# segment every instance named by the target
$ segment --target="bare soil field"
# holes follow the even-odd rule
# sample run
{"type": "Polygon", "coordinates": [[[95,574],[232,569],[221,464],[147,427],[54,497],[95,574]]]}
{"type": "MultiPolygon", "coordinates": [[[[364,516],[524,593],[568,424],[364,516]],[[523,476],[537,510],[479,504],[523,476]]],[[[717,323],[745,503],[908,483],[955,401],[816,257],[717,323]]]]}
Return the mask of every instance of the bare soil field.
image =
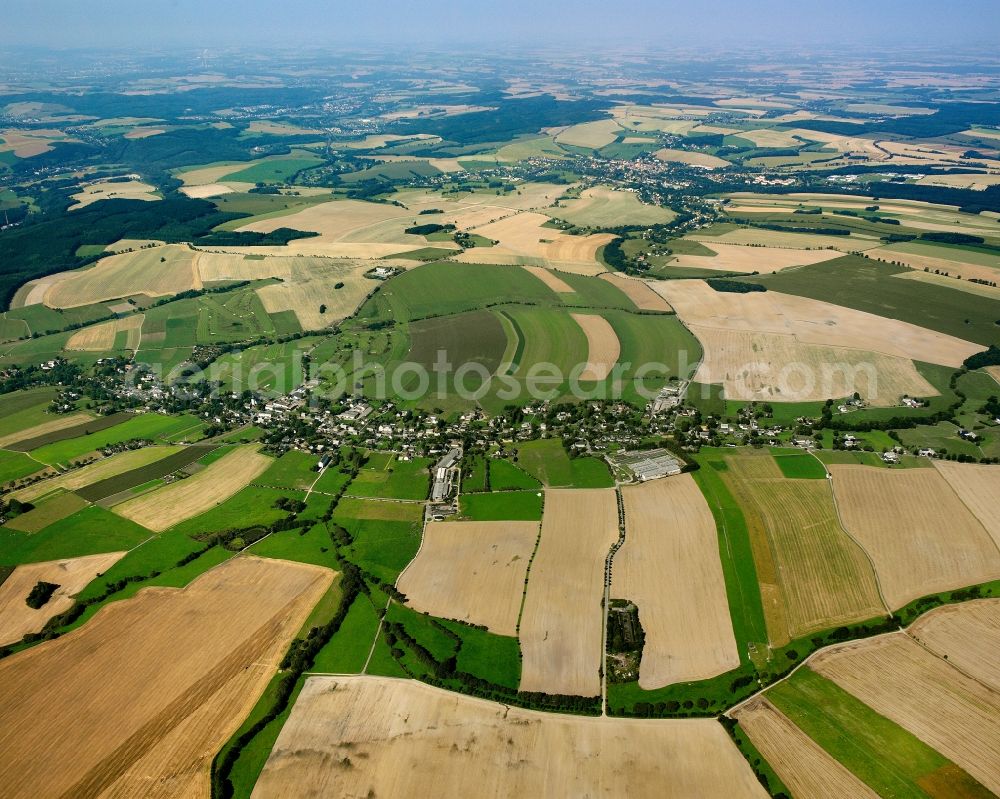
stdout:
{"type": "Polygon", "coordinates": [[[997,502],[1000,492],[1000,466],[977,464],[961,464],[953,461],[935,460],[934,465],[960,499],[990,534],[998,547],[1000,547],[1000,507],[997,502]]]}
{"type": "Polygon", "coordinates": [[[795,335],[728,330],[691,324],[689,328],[702,345],[705,353],[694,379],[700,382],[722,384],[726,399],[791,402],[822,401],[828,398],[848,397],[857,392],[874,407],[889,407],[899,405],[902,395],[928,397],[938,395],[939,391],[919,373],[911,360],[870,351],[800,342],[795,335]]]}
{"type": "Polygon", "coordinates": [[[707,239],[702,239],[716,254],[712,256],[686,255],[677,255],[668,266],[711,269],[730,272],[770,274],[794,266],[810,265],[840,257],[844,254],[836,250],[801,250],[771,247],[755,247],[732,244],[718,243],[707,239]]]}
{"type": "Polygon", "coordinates": [[[0,661],[0,684],[4,700],[0,708],[0,767],[9,797],[122,795],[127,796],[208,796],[210,760],[247,714],[270,679],[285,648],[332,581],[332,572],[310,565],[240,556],[202,575],[184,589],[145,589],[130,600],[112,603],[77,631],[0,661]]]}
{"type": "Polygon", "coordinates": [[[37,425],[0,437],[0,447],[4,448],[21,441],[26,441],[81,424],[95,418],[92,414],[84,412],[76,412],[52,416],[51,421],[47,421],[37,425]]]}
{"type": "Polygon", "coordinates": [[[810,662],[811,667],[857,697],[875,710],[903,727],[961,767],[992,792],[1000,792],[1000,694],[965,676],[946,661],[927,651],[903,632],[845,645],[822,653],[810,662]]]}
{"type": "Polygon", "coordinates": [[[67,210],[77,210],[99,201],[107,199],[123,199],[147,201],[156,201],[162,199],[157,193],[156,187],[139,181],[117,182],[99,181],[81,188],[79,192],[70,197],[76,202],[67,210]]]}
{"type": "Polygon", "coordinates": [[[965,358],[983,349],[980,345],[903,322],[824,302],[771,291],[742,294],[715,291],[702,280],[649,281],[650,287],[666,299],[685,323],[726,330],[738,330],[793,335],[799,343],[872,351],[909,360],[918,352],[922,361],[958,367],[965,358]]]}
{"type": "Polygon", "coordinates": [[[204,512],[226,500],[248,484],[272,463],[273,459],[260,453],[256,446],[242,446],[223,456],[189,478],[172,483],[113,507],[113,512],[157,532],[164,530],[180,522],[204,512]]]}
{"type": "Polygon", "coordinates": [[[538,537],[539,525],[535,522],[494,521],[490,522],[431,522],[425,527],[422,543],[417,555],[397,580],[397,588],[408,597],[408,604],[418,611],[485,626],[492,632],[502,635],[515,636],[528,565],[538,537]]]}
{"type": "Polygon", "coordinates": [[[571,317],[576,321],[586,336],[588,345],[588,354],[585,368],[579,378],[585,381],[600,381],[606,379],[617,362],[620,354],[620,343],[614,330],[606,319],[596,314],[571,313],[571,317]]]}
{"type": "Polygon", "coordinates": [[[73,602],[73,597],[98,575],[104,572],[125,555],[125,552],[113,552],[70,559],[19,565],[0,587],[0,646],[17,642],[26,634],[40,631],[49,619],[69,609],[73,602]],[[30,608],[25,601],[32,589],[41,581],[59,585],[47,603],[37,609],[30,608]]]}
{"type": "Polygon", "coordinates": [[[23,502],[30,502],[57,489],[72,491],[159,460],[181,450],[181,446],[152,446],[139,449],[126,451],[107,458],[103,458],[86,466],[60,474],[50,479],[40,481],[11,493],[10,497],[15,498],[23,502]]]}
{"type": "Polygon", "coordinates": [[[1000,577],[1000,552],[989,534],[959,498],[939,472],[929,469],[887,470],[857,465],[830,465],[829,469],[840,515],[846,529],[865,549],[875,565],[883,595],[891,608],[895,609],[920,596],[979,583],[1000,577]]]}
{"type": "Polygon", "coordinates": [[[56,308],[70,308],[140,294],[159,297],[201,287],[201,279],[195,264],[195,252],[185,244],[169,244],[165,246],[107,256],[90,268],[60,274],[60,279],[50,286],[44,296],[45,305],[56,308]]]}
{"type": "Polygon", "coordinates": [[[552,290],[559,293],[575,293],[574,289],[557,275],[553,270],[535,266],[523,266],[523,268],[541,280],[552,290]]]}
{"type": "Polygon", "coordinates": [[[920,617],[908,630],[909,634],[924,646],[943,658],[966,674],[988,685],[1000,693],[1000,659],[996,656],[1000,649],[1000,599],[991,598],[940,607],[920,617]]]}
{"type": "Polygon", "coordinates": [[[815,742],[763,696],[758,696],[740,708],[733,714],[754,745],[796,797],[804,799],[834,799],[838,797],[877,799],[878,795],[815,742]]]}
{"type": "Polygon", "coordinates": [[[117,334],[121,332],[127,333],[125,349],[137,350],[140,342],[141,329],[145,316],[140,313],[89,326],[76,331],[70,337],[65,346],[68,350],[91,351],[107,351],[115,348],[117,334]]]}
{"type": "Polygon", "coordinates": [[[698,487],[688,473],[621,489],[625,506],[626,540],[613,559],[611,597],[635,601],[645,637],[639,676],[639,687],[650,690],[679,682],[707,679],[739,666],[739,655],[732,627],[714,517],[698,487]]]}
{"type": "Polygon", "coordinates": [[[620,289],[635,305],[640,310],[658,311],[669,312],[673,310],[669,303],[647,285],[644,281],[616,272],[606,272],[599,276],[620,289]]]}
{"type": "Polygon", "coordinates": [[[713,720],[666,720],[604,719],[532,712],[443,691],[414,681],[363,677],[311,677],[303,689],[252,794],[253,799],[267,799],[290,796],[375,796],[382,797],[473,796],[491,799],[522,797],[685,797],[720,797],[766,799],[767,795],[720,725],[713,720]]]}
{"type": "Polygon", "coordinates": [[[655,157],[659,160],[703,167],[707,169],[723,168],[730,166],[730,162],[707,153],[668,148],[663,148],[654,153],[655,157]]]}
{"type": "Polygon", "coordinates": [[[768,631],[772,644],[779,645],[813,631],[870,618],[886,612],[879,597],[874,573],[864,553],[848,536],[839,524],[827,481],[784,478],[778,466],[767,452],[727,457],[728,470],[721,475],[742,508],[748,528],[763,599],[768,631]]]}
{"type": "Polygon", "coordinates": [[[603,659],[603,613],[602,609],[604,561],[612,544],[618,537],[618,512],[615,491],[606,489],[546,490],[541,539],[530,574],[519,634],[523,657],[520,690],[594,697],[600,693],[600,670],[603,659]]]}

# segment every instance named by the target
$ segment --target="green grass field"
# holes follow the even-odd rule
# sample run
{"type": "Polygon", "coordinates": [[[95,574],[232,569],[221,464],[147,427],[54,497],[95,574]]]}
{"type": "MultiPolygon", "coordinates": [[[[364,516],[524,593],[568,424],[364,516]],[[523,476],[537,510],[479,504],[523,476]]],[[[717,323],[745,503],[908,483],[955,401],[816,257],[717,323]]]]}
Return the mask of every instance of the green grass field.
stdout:
{"type": "Polygon", "coordinates": [[[263,486],[307,490],[316,480],[319,474],[315,469],[319,456],[297,450],[289,450],[268,467],[254,482],[263,486]]]}
{"type": "Polygon", "coordinates": [[[361,593],[352,604],[342,625],[338,631],[317,655],[313,665],[313,671],[332,673],[360,673],[363,669],[374,641],[379,622],[379,618],[370,598],[361,593]]]}
{"type": "Polygon", "coordinates": [[[491,491],[526,490],[536,489],[542,485],[538,480],[510,462],[504,459],[491,458],[489,462],[490,487],[491,491]]]}
{"type": "Polygon", "coordinates": [[[518,689],[521,673],[521,665],[519,643],[515,637],[502,636],[456,622],[441,620],[440,624],[462,637],[462,644],[457,659],[457,668],[491,682],[514,689],[518,689]]]}
{"type": "Polygon", "coordinates": [[[601,488],[613,487],[614,482],[607,465],[601,460],[591,457],[570,458],[559,439],[543,439],[521,443],[517,449],[517,465],[548,487],[601,488]]]}
{"type": "Polygon", "coordinates": [[[354,538],[354,543],[344,550],[346,557],[387,582],[395,582],[399,573],[414,557],[420,545],[422,526],[423,508],[421,504],[345,498],[338,505],[334,513],[333,522],[346,528],[354,538]]]}
{"type": "Polygon", "coordinates": [[[879,714],[836,684],[806,667],[799,670],[788,680],[768,690],[766,696],[813,740],[881,796],[940,796],[936,789],[945,789],[948,796],[990,796],[988,792],[963,770],[894,722],[879,714]]]}
{"type": "Polygon", "coordinates": [[[480,309],[499,302],[559,304],[559,298],[541,281],[520,267],[437,262],[425,265],[408,271],[395,278],[358,311],[361,320],[393,319],[403,321],[480,309]]]}
{"type": "Polygon", "coordinates": [[[34,533],[22,533],[0,527],[0,564],[5,565],[46,561],[131,549],[150,537],[151,532],[96,505],[83,509],[34,533]]]}
{"type": "Polygon", "coordinates": [[[430,476],[429,468],[434,461],[426,458],[416,458],[406,461],[373,457],[365,467],[360,470],[358,475],[349,485],[346,493],[352,496],[391,499],[424,500],[428,495],[430,476]]]}
{"type": "Polygon", "coordinates": [[[261,183],[287,183],[297,172],[321,164],[323,159],[311,157],[312,158],[283,158],[263,161],[241,170],[225,175],[224,180],[234,182],[261,183]]]}
{"type": "Polygon", "coordinates": [[[275,489],[251,485],[242,489],[227,500],[200,515],[180,523],[173,529],[185,534],[194,535],[257,525],[267,525],[287,515],[287,512],[275,508],[274,503],[281,497],[301,499],[305,496],[303,492],[291,489],[275,489]]]}
{"type": "Polygon", "coordinates": [[[29,428],[58,418],[45,412],[57,392],[54,387],[46,386],[13,392],[0,396],[0,437],[19,433],[29,428]]]}
{"type": "Polygon", "coordinates": [[[508,491],[493,493],[462,494],[459,502],[461,518],[478,521],[521,520],[529,521],[540,520],[542,515],[542,498],[539,491],[508,491]]]}
{"type": "Polygon", "coordinates": [[[164,440],[173,435],[200,425],[200,421],[190,416],[168,416],[163,414],[145,413],[114,426],[93,434],[65,440],[46,445],[35,450],[30,455],[42,463],[57,464],[65,464],[85,454],[110,445],[134,439],[164,440]]]}
{"type": "Polygon", "coordinates": [[[0,485],[11,482],[46,468],[44,463],[39,462],[25,453],[0,450],[0,485]]]}
{"type": "Polygon", "coordinates": [[[821,479],[826,477],[826,470],[816,458],[806,452],[772,449],[771,453],[784,476],[790,478],[821,479]]]}

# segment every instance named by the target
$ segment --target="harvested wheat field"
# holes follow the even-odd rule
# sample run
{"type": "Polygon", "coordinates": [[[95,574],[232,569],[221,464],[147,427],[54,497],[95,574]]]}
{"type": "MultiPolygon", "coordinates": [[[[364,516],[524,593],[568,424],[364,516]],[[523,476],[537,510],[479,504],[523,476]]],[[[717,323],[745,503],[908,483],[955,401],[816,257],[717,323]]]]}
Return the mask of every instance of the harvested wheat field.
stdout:
{"type": "Polygon", "coordinates": [[[535,522],[492,521],[488,522],[434,522],[427,524],[417,556],[398,578],[397,587],[408,599],[408,604],[418,611],[485,626],[492,632],[502,635],[515,636],[528,565],[538,537],[539,525],[535,522]]]}
{"type": "Polygon", "coordinates": [[[89,326],[78,330],[71,335],[65,346],[67,350],[90,351],[103,351],[115,349],[118,333],[125,333],[123,344],[123,348],[133,350],[138,348],[141,336],[141,329],[145,316],[140,313],[89,326]]]}
{"type": "Polygon", "coordinates": [[[600,670],[603,658],[603,616],[602,607],[604,562],[611,546],[618,538],[618,511],[615,491],[606,489],[570,490],[546,490],[541,538],[530,573],[519,634],[523,657],[520,690],[594,697],[600,693],[600,670]]]}
{"type": "Polygon", "coordinates": [[[575,293],[575,290],[552,270],[536,266],[523,266],[523,268],[542,281],[547,286],[554,291],[560,293],[575,293]]]}
{"type": "Polygon", "coordinates": [[[583,371],[580,375],[580,379],[586,381],[600,381],[606,379],[617,362],[620,355],[620,343],[614,330],[606,319],[596,314],[571,313],[572,317],[584,332],[588,343],[588,358],[583,371]]]}
{"type": "Polygon", "coordinates": [[[730,166],[730,162],[723,159],[707,153],[668,148],[663,148],[653,153],[658,160],[702,167],[708,169],[722,168],[730,166]]]}
{"type": "Polygon", "coordinates": [[[650,286],[668,301],[685,323],[720,329],[792,335],[801,343],[877,352],[910,360],[918,352],[922,361],[956,367],[971,355],[982,350],[983,346],[907,323],[820,301],[770,291],[745,294],[715,291],[703,281],[694,280],[651,281],[650,286]]]}
{"type": "Polygon", "coordinates": [[[81,424],[94,418],[93,414],[81,411],[72,413],[53,415],[51,421],[47,421],[37,425],[0,437],[0,447],[6,448],[21,441],[27,442],[34,438],[81,424]]]}
{"type": "MultiPolygon", "coordinates": [[[[615,190],[605,186],[596,186],[583,191],[579,198],[561,201],[559,208],[548,209],[547,213],[556,218],[565,220],[579,227],[613,227],[621,225],[647,225],[666,224],[675,218],[676,214],[668,208],[643,204],[634,192],[615,190]]],[[[639,142],[650,141],[641,138],[639,142]]]]}
{"type": "Polygon", "coordinates": [[[208,184],[180,187],[178,191],[193,199],[205,199],[234,192],[236,190],[229,186],[219,183],[208,183],[208,184]]]}
{"type": "Polygon", "coordinates": [[[996,691],[1000,691],[1000,658],[996,657],[1000,650],[1000,599],[991,598],[944,606],[933,610],[919,618],[908,630],[909,634],[926,648],[942,657],[966,674],[988,685],[996,691]]]}
{"type": "Polygon", "coordinates": [[[845,645],[819,654],[809,664],[814,670],[835,682],[884,716],[897,723],[962,768],[989,790],[1000,794],[1000,694],[964,675],[946,661],[927,651],[903,632],[845,645]]]}
{"type": "Polygon", "coordinates": [[[622,133],[622,127],[613,119],[605,119],[596,121],[580,123],[567,128],[556,136],[557,143],[592,149],[598,149],[614,142],[618,135],[622,133]]]}
{"type": "Polygon", "coordinates": [[[0,661],[0,767],[7,797],[74,796],[208,796],[210,760],[249,712],[273,674],[289,642],[332,581],[332,572],[310,565],[239,556],[207,572],[183,589],[147,588],[129,600],[112,603],[72,633],[0,661]]]}
{"type": "Polygon", "coordinates": [[[651,289],[644,281],[616,272],[604,272],[600,277],[619,288],[633,303],[640,310],[669,312],[673,309],[662,297],[651,289]]]}
{"type": "Polygon", "coordinates": [[[761,228],[738,228],[716,236],[706,235],[691,235],[692,239],[700,242],[713,249],[716,244],[749,245],[763,247],[813,250],[836,249],[844,251],[861,251],[878,247],[883,243],[878,238],[862,236],[855,233],[845,236],[770,230],[761,228]]]}
{"type": "Polygon", "coordinates": [[[939,276],[954,283],[956,288],[960,285],[957,280],[968,281],[974,279],[995,282],[1000,278],[1000,270],[988,263],[978,263],[974,260],[978,254],[969,253],[967,262],[959,259],[968,251],[956,250],[949,251],[942,248],[935,249],[927,247],[920,248],[901,245],[891,245],[870,251],[870,257],[892,263],[898,263],[919,271],[915,273],[899,273],[901,277],[911,274],[926,274],[922,271],[927,269],[932,276],[936,270],[944,274],[939,276]],[[936,252],[944,254],[953,254],[956,258],[935,257],[936,252]]]}
{"type": "Polygon", "coordinates": [[[721,726],[713,720],[668,720],[604,719],[533,712],[443,691],[411,680],[359,677],[311,677],[301,692],[254,789],[252,799],[294,796],[409,797],[558,797],[717,797],[766,799],[767,795],[721,726]]]}
{"type": "Polygon", "coordinates": [[[0,645],[18,642],[25,634],[40,631],[49,619],[69,609],[73,603],[73,597],[98,575],[104,572],[125,555],[124,551],[46,562],[19,565],[0,586],[0,645]],[[32,589],[41,581],[52,583],[59,586],[47,603],[37,609],[30,608],[25,601],[32,589]]]}
{"type": "Polygon", "coordinates": [[[613,559],[611,597],[635,601],[645,636],[638,685],[647,691],[680,682],[707,679],[739,666],[739,656],[730,617],[726,588],[719,556],[719,543],[713,515],[699,488],[688,473],[621,489],[625,506],[626,540],[613,559]]]}
{"type": "Polygon", "coordinates": [[[898,406],[903,395],[926,397],[939,395],[939,391],[919,373],[911,360],[870,351],[801,342],[795,335],[729,330],[693,324],[688,327],[701,344],[705,353],[694,378],[699,382],[722,384],[726,399],[791,402],[822,401],[828,398],[847,397],[857,392],[874,407],[898,406]]]}
{"type": "Polygon", "coordinates": [[[584,274],[598,274],[607,270],[596,261],[596,251],[614,237],[609,234],[593,234],[585,236],[572,236],[560,230],[542,227],[550,218],[542,213],[528,211],[510,215],[497,221],[470,228],[476,233],[500,243],[492,248],[473,248],[458,255],[454,260],[476,263],[550,265],[568,272],[584,274]]]}
{"type": "Polygon", "coordinates": [[[875,565],[883,595],[893,610],[921,596],[1000,578],[1000,552],[989,534],[958,497],[938,471],[929,469],[888,470],[857,465],[830,465],[829,469],[840,515],[846,529],[865,549],[875,565]]]}
{"type": "Polygon", "coordinates": [[[804,250],[770,247],[757,247],[719,243],[703,240],[716,255],[709,256],[678,254],[667,266],[711,269],[729,272],[770,274],[795,266],[811,265],[843,256],[843,252],[828,249],[804,250]]]}
{"type": "Polygon", "coordinates": [[[997,383],[1000,384],[1000,366],[990,366],[985,368],[985,371],[992,376],[997,383]]]}
{"type": "MultiPolygon", "coordinates": [[[[149,464],[182,450],[181,445],[171,446],[150,446],[122,452],[87,465],[32,484],[8,495],[23,502],[30,502],[57,489],[73,491],[103,480],[149,464]]],[[[83,416],[79,421],[84,421],[91,417],[83,416]]]]}
{"type": "Polygon", "coordinates": [[[804,799],[838,799],[844,797],[877,799],[877,794],[816,743],[763,696],[758,696],[739,708],[733,715],[756,748],[795,796],[804,799]]]}
{"type": "Polygon", "coordinates": [[[825,480],[786,479],[769,453],[756,452],[726,457],[727,470],[721,475],[743,511],[747,524],[763,601],[768,633],[772,644],[779,645],[813,631],[870,618],[886,612],[879,596],[874,573],[865,554],[842,529],[838,521],[830,489],[825,480]]]}
{"type": "Polygon", "coordinates": [[[259,452],[257,446],[241,446],[210,464],[190,477],[170,484],[115,506],[111,509],[117,514],[158,532],[206,511],[226,500],[248,484],[272,463],[273,459],[259,452]]]}
{"type": "Polygon", "coordinates": [[[997,499],[1000,495],[1000,466],[979,464],[965,464],[943,460],[934,460],[934,466],[955,492],[960,499],[990,534],[998,547],[1000,547],[1000,506],[997,499]]]}
{"type": "MultiPolygon", "coordinates": [[[[281,227],[316,233],[325,241],[341,241],[351,234],[390,220],[405,220],[404,228],[410,226],[414,212],[384,203],[375,203],[358,200],[337,200],[310,206],[292,214],[257,220],[241,227],[236,230],[269,233],[281,227]]],[[[425,244],[423,237],[411,235],[410,240],[418,246],[425,244]]]]}
{"type": "Polygon", "coordinates": [[[293,258],[289,266],[290,272],[283,282],[260,287],[256,291],[266,311],[272,313],[293,310],[303,330],[320,330],[352,314],[378,284],[362,276],[372,267],[371,262],[326,258],[293,258]],[[325,306],[325,311],[321,313],[320,306],[325,306]]]}
{"type": "Polygon", "coordinates": [[[108,181],[99,181],[81,188],[79,192],[70,197],[76,202],[67,210],[77,210],[99,201],[109,199],[124,199],[146,201],[156,201],[162,199],[157,193],[156,187],[139,181],[116,182],[108,181]]]}
{"type": "Polygon", "coordinates": [[[62,273],[60,279],[48,288],[44,296],[45,305],[55,308],[70,308],[139,294],[160,297],[202,287],[195,261],[195,252],[185,244],[169,244],[164,246],[107,256],[90,268],[62,273]]]}

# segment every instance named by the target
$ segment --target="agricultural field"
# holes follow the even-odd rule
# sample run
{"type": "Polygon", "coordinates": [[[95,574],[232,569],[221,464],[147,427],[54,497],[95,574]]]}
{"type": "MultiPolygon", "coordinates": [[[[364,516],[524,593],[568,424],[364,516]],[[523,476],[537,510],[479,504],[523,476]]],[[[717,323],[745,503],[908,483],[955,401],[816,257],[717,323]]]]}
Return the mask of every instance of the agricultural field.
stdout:
{"type": "Polygon", "coordinates": [[[418,611],[482,626],[497,634],[515,636],[528,565],[534,551],[539,532],[536,522],[490,522],[432,522],[426,525],[419,552],[397,580],[396,587],[407,596],[409,605],[418,611]]]}
{"type": "Polygon", "coordinates": [[[757,749],[796,796],[808,797],[833,796],[849,796],[861,799],[876,799],[880,796],[835,759],[776,708],[765,696],[753,699],[735,711],[734,716],[757,749]]]}
{"type": "Polygon", "coordinates": [[[537,713],[449,693],[409,680],[360,677],[315,677],[308,679],[253,792],[255,799],[326,791],[341,795],[417,797],[440,791],[450,795],[527,796],[545,795],[555,785],[571,795],[661,797],[664,783],[683,796],[767,797],[719,724],[709,720],[653,722],[640,720],[610,720],[537,713]],[[352,768],[338,766],[346,756],[352,768]]]}
{"type": "Polygon", "coordinates": [[[19,565],[0,585],[0,645],[18,642],[25,634],[38,632],[50,618],[68,610],[73,605],[73,597],[99,574],[104,572],[124,556],[125,552],[111,552],[54,561],[19,565]],[[37,609],[29,606],[26,600],[39,581],[56,585],[50,599],[37,609]]]}
{"type": "Polygon", "coordinates": [[[552,217],[567,221],[578,227],[589,227],[598,229],[623,225],[664,224],[673,220],[677,215],[668,208],[645,205],[639,201],[633,193],[617,191],[607,187],[600,186],[584,190],[577,199],[560,201],[559,208],[547,210],[552,217]]]}
{"type": "Polygon", "coordinates": [[[863,547],[874,564],[882,594],[892,610],[924,595],[984,582],[1000,577],[1000,552],[983,526],[961,501],[939,472],[929,469],[914,469],[895,471],[848,465],[831,465],[832,483],[840,516],[847,531],[863,547]]]}
{"type": "Polygon", "coordinates": [[[0,662],[3,685],[21,701],[4,703],[0,768],[10,777],[9,796],[112,793],[154,795],[203,794],[209,791],[209,767],[213,753],[239,725],[269,681],[287,645],[332,579],[330,571],[315,567],[240,556],[207,573],[183,589],[153,589],[107,607],[76,631],[0,662]]]}
{"type": "Polygon", "coordinates": [[[547,487],[554,488],[568,487],[581,488],[607,488],[614,484],[607,466],[604,462],[592,457],[584,457],[570,458],[559,439],[542,439],[521,444],[517,449],[516,463],[522,469],[547,487]]]}
{"type": "Polygon", "coordinates": [[[943,658],[967,675],[971,676],[995,690],[1000,691],[1000,673],[997,669],[994,655],[1000,645],[1000,599],[983,599],[938,608],[922,616],[908,629],[908,633],[923,646],[943,658]]]}
{"type": "Polygon", "coordinates": [[[615,493],[609,490],[591,489],[587,490],[549,490],[545,492],[545,508],[539,545],[531,566],[519,632],[523,658],[520,690],[586,696],[598,695],[601,685],[599,673],[602,666],[602,592],[604,563],[610,547],[618,538],[618,513],[615,493]]]}
{"type": "Polygon", "coordinates": [[[1000,493],[1000,467],[976,464],[961,464],[950,461],[936,460],[934,465],[960,499],[992,537],[995,543],[1000,547],[1000,510],[994,500],[1000,493]]]}
{"type": "Polygon", "coordinates": [[[0,437],[0,447],[10,448],[16,451],[21,451],[20,442],[30,442],[86,423],[94,418],[89,413],[79,412],[56,415],[43,412],[36,417],[47,420],[0,437]]]}
{"type": "Polygon", "coordinates": [[[71,197],[76,202],[68,210],[74,210],[86,207],[93,203],[109,199],[120,199],[146,201],[154,201],[162,199],[157,192],[156,187],[143,182],[130,180],[131,181],[99,181],[82,186],[80,191],[71,197]]]}
{"type": "Polygon", "coordinates": [[[832,249],[819,249],[803,250],[788,248],[728,244],[705,238],[700,241],[712,253],[707,255],[693,254],[679,254],[672,259],[664,273],[669,274],[670,268],[678,267],[715,270],[723,272],[767,274],[798,266],[808,265],[841,257],[843,253],[832,249]]]}
{"type": "Polygon", "coordinates": [[[673,683],[707,679],[739,666],[740,661],[729,611],[714,518],[694,479],[685,474],[622,489],[625,514],[625,542],[613,558],[611,596],[635,602],[645,637],[638,682],[643,690],[653,690],[673,683]]]}
{"type": "Polygon", "coordinates": [[[115,506],[115,513],[158,532],[203,513],[223,503],[264,472],[273,461],[253,446],[238,447],[191,476],[115,506]]]}
{"type": "Polygon", "coordinates": [[[422,500],[426,498],[429,490],[431,460],[426,458],[417,458],[401,460],[390,454],[372,453],[368,462],[359,472],[357,477],[349,484],[345,494],[354,497],[367,497],[383,499],[412,500],[422,500]]]}
{"type": "Polygon", "coordinates": [[[102,352],[113,350],[137,350],[141,340],[141,330],[144,319],[144,314],[134,314],[126,317],[86,327],[74,333],[65,344],[67,350],[76,350],[102,352]]]}
{"type": "MultiPolygon", "coordinates": [[[[845,532],[839,523],[833,495],[826,481],[786,478],[768,453],[747,452],[725,458],[726,469],[720,474],[743,511],[748,529],[762,595],[768,634],[773,645],[781,645],[810,632],[885,614],[874,572],[865,553],[845,532]]],[[[838,506],[843,514],[843,502],[838,495],[838,506]]]]}
{"type": "Polygon", "coordinates": [[[873,710],[908,731],[965,771],[987,789],[996,793],[1000,788],[1000,698],[995,691],[966,676],[946,661],[933,655],[902,632],[849,644],[822,653],[811,662],[812,669],[851,694],[873,710]]]}

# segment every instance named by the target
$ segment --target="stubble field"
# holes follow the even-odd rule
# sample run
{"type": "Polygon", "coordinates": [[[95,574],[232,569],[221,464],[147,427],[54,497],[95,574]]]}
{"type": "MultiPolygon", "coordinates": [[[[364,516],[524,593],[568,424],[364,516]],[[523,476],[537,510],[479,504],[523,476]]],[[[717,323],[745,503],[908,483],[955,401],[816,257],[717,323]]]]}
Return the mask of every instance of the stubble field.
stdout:
{"type": "Polygon", "coordinates": [[[734,636],[721,564],[716,526],[710,508],[690,475],[684,474],[622,489],[626,524],[626,541],[615,555],[612,567],[612,597],[635,601],[645,636],[638,685],[647,691],[679,682],[707,679],[737,667],[740,659],[734,636]]]}
{"type": "Polygon", "coordinates": [[[442,691],[413,681],[366,677],[312,677],[307,681],[252,794],[253,799],[298,795],[424,797],[428,796],[531,797],[592,796],[597,797],[723,797],[764,799],[767,795],[720,725],[712,720],[660,721],[588,718],[536,713],[442,691]]]}
{"type": "Polygon", "coordinates": [[[208,572],[184,589],[148,589],[131,599],[108,606],[78,630],[0,662],[0,683],[5,700],[0,708],[0,769],[8,797],[111,795],[180,796],[208,795],[210,759],[249,711],[271,677],[285,647],[332,580],[328,569],[240,556],[208,572]]]}

